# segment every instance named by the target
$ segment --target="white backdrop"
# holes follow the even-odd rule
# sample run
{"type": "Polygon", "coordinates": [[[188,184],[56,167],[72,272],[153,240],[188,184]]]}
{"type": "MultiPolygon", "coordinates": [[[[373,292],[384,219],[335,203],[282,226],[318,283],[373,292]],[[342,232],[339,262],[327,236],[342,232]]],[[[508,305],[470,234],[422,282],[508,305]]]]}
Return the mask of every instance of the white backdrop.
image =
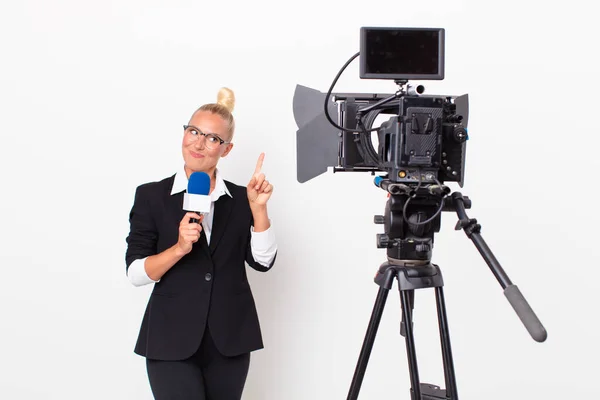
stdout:
{"type": "MultiPolygon", "coordinates": [[[[386,254],[375,246],[375,235],[383,230],[371,220],[384,209],[386,197],[367,174],[325,174],[302,185],[296,181],[295,124],[291,106],[296,83],[326,91],[338,70],[357,49],[360,26],[446,27],[446,80],[424,83],[427,94],[470,94],[470,110],[466,186],[460,190],[474,201],[469,215],[480,220],[483,235],[513,282],[517,284],[550,333],[546,343],[533,342],[506,300],[497,281],[464,233],[452,230],[457,216],[445,213],[434,251],[434,261],[442,267],[460,399],[574,398],[590,392],[598,374],[597,287],[600,276],[596,254],[600,217],[596,211],[599,132],[596,116],[598,88],[595,20],[591,3],[581,0],[560,3],[515,1],[335,2],[205,2],[180,0],[54,1],[3,2],[0,11],[0,151],[2,244],[0,306],[0,397],[8,399],[151,399],[144,361],[132,352],[150,287],[135,288],[126,280],[124,257],[129,213],[136,185],[168,176],[181,167],[181,126],[198,105],[214,100],[221,85],[236,91],[237,145],[220,166],[229,179],[245,185],[262,150],[266,153],[264,170],[276,188],[269,209],[279,243],[278,263],[267,275],[249,271],[262,323],[266,348],[253,354],[244,400],[345,399],[377,291],[373,276],[386,254]]],[[[399,335],[400,311],[396,286],[390,294],[359,398],[408,399],[409,380],[404,339],[399,335]]],[[[417,292],[415,314],[416,343],[422,381],[443,385],[433,290],[417,292]]],[[[358,92],[394,92],[393,82],[359,80],[356,60],[342,77],[335,90],[358,92]]]]}

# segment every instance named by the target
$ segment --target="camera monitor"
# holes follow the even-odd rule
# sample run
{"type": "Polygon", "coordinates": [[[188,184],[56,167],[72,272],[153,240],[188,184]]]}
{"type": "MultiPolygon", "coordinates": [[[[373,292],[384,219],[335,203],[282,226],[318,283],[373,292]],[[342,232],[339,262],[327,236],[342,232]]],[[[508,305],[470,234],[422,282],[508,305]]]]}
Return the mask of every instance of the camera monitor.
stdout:
{"type": "Polygon", "coordinates": [[[360,79],[423,80],[444,80],[444,28],[396,28],[374,27],[363,27],[360,31],[360,79]]]}

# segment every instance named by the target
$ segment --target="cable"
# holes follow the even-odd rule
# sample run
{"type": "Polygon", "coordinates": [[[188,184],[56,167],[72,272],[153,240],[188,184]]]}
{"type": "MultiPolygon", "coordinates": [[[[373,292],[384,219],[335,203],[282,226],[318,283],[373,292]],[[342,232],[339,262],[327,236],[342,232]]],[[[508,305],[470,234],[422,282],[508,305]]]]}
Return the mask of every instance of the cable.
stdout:
{"type": "Polygon", "coordinates": [[[325,98],[324,107],[325,116],[332,125],[338,129],[342,130],[342,131],[354,133],[356,131],[354,130],[342,127],[338,125],[331,118],[329,114],[328,107],[328,103],[332,92],[335,85],[343,72],[352,61],[360,55],[360,52],[355,53],[344,65],[340,70],[333,81],[329,89],[325,98]]]}
{"type": "MultiPolygon", "coordinates": [[[[443,211],[444,205],[444,200],[447,195],[445,194],[441,197],[440,201],[440,205],[437,211],[431,217],[424,221],[420,222],[409,222],[407,216],[406,217],[408,205],[412,199],[416,197],[418,191],[422,184],[421,170],[417,168],[417,173],[419,177],[419,182],[416,188],[410,196],[407,199],[403,207],[403,218],[406,223],[410,225],[417,226],[423,225],[428,223],[432,221],[443,211]]],[[[435,178],[436,182],[441,186],[440,182],[435,178]]]]}
{"type": "Polygon", "coordinates": [[[340,126],[335,122],[332,119],[329,113],[328,106],[329,101],[334,88],[341,75],[350,63],[360,55],[360,52],[357,52],[344,64],[334,79],[326,95],[324,103],[324,112],[327,119],[333,126],[342,131],[352,133],[356,136],[354,141],[357,143],[357,149],[360,155],[367,164],[380,166],[377,152],[374,150],[369,133],[378,130],[378,128],[368,129],[365,126],[361,118],[357,120],[357,129],[351,129],[340,126]]]}

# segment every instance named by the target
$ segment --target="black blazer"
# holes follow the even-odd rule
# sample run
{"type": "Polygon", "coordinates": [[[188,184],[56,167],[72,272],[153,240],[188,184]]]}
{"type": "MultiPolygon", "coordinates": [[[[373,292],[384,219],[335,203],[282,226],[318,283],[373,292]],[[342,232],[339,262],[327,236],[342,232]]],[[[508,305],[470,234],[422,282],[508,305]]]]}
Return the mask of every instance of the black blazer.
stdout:
{"type": "MultiPolygon", "coordinates": [[[[215,203],[210,247],[203,232],[191,251],[178,262],[155,284],[147,305],[134,352],[151,359],[170,360],[182,360],[194,354],[198,348],[207,324],[218,350],[226,356],[233,356],[263,348],[262,337],[256,307],[246,274],[245,263],[259,271],[266,272],[272,265],[261,265],[253,259],[250,247],[250,230],[253,220],[247,197],[246,188],[224,181],[232,196],[223,195],[215,203]]],[[[130,232],[127,238],[126,269],[135,260],[159,253],[177,243],[179,224],[186,212],[182,209],[183,193],[170,195],[175,175],[161,181],[143,184],[136,189],[135,198],[130,214],[130,232]]]]}

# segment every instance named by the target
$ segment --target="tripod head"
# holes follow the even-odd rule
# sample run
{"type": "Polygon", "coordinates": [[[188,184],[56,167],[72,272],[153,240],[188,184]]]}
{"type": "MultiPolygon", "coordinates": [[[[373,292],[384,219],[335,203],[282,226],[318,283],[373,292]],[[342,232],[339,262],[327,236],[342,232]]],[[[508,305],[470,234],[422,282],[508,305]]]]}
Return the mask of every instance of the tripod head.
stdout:
{"type": "Polygon", "coordinates": [[[400,265],[407,267],[429,265],[431,260],[435,233],[440,231],[442,211],[451,211],[457,213],[458,221],[454,230],[463,230],[468,238],[472,240],[481,255],[504,290],[504,294],[534,340],[542,343],[547,337],[547,332],[517,287],[511,281],[481,235],[481,226],[476,220],[467,217],[466,210],[471,208],[471,200],[459,192],[452,193],[448,187],[440,183],[422,185],[420,180],[416,186],[393,182],[381,177],[376,177],[374,183],[389,193],[384,215],[375,215],[374,223],[384,225],[384,234],[377,234],[377,247],[386,248],[389,266],[400,265]]]}
{"type": "MultiPolygon", "coordinates": [[[[393,183],[379,176],[375,180],[375,185],[387,191],[389,195],[383,215],[375,215],[374,224],[383,224],[385,233],[377,235],[377,248],[387,248],[388,261],[393,264],[422,263],[431,261],[435,233],[439,232],[441,224],[441,211],[455,211],[451,198],[446,197],[450,194],[450,189],[446,186],[439,183],[413,186],[401,183],[393,183]]],[[[464,198],[465,207],[470,208],[471,204],[469,198],[464,198]]]]}
{"type": "MultiPolygon", "coordinates": [[[[431,261],[434,239],[434,234],[440,231],[442,211],[456,211],[452,199],[447,197],[450,193],[450,187],[438,183],[426,185],[419,183],[416,187],[400,183],[393,183],[379,176],[375,180],[375,185],[388,192],[389,196],[383,215],[376,215],[374,219],[375,224],[383,224],[385,233],[377,235],[377,248],[387,248],[388,261],[393,264],[405,264],[412,261],[418,263],[431,261]]],[[[463,198],[465,208],[471,208],[471,201],[467,198],[463,198]]]]}

